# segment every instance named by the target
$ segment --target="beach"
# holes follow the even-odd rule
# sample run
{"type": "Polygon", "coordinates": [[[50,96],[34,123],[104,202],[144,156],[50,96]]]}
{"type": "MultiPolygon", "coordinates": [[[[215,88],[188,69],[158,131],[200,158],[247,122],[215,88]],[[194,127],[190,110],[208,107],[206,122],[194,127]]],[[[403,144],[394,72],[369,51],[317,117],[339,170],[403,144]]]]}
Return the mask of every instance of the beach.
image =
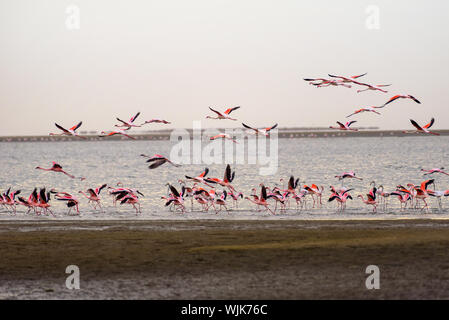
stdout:
{"type": "Polygon", "coordinates": [[[143,221],[4,221],[0,227],[0,299],[449,299],[449,219],[416,219],[390,220],[293,220],[247,221],[243,220],[143,221]],[[65,287],[67,265],[77,265],[80,271],[80,290],[70,290],[65,287]],[[367,265],[377,265],[380,271],[380,289],[368,290],[365,285],[367,265]]]}

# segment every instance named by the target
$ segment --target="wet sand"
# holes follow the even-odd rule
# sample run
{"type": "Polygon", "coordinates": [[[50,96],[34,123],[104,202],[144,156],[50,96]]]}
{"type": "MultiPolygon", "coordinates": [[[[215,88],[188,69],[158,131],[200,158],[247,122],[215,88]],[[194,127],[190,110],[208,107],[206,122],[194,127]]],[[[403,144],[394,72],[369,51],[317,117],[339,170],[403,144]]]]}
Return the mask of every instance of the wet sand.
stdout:
{"type": "Polygon", "coordinates": [[[404,220],[382,221],[176,221],[77,221],[5,222],[0,225],[0,299],[449,299],[449,220],[424,219],[420,220],[404,220]],[[72,263],[80,267],[81,290],[68,290],[65,286],[65,268],[72,263]],[[380,290],[367,290],[365,286],[365,268],[372,263],[380,268],[380,290]]]}

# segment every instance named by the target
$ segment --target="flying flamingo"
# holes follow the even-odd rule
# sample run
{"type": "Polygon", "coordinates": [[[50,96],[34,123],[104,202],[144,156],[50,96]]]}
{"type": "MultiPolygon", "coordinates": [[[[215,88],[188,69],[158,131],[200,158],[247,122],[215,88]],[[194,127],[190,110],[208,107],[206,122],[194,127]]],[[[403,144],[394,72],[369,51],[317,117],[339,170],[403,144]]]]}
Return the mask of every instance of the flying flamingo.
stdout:
{"type": "Polygon", "coordinates": [[[119,134],[120,135],[126,136],[126,137],[134,140],[137,139],[125,133],[126,131],[130,129],[130,127],[126,128],[128,129],[121,129],[114,131],[107,132],[103,131],[100,133],[102,134],[98,136],[101,137],[105,137],[119,134]]]}
{"type": "Polygon", "coordinates": [[[56,135],[54,136],[60,135],[75,136],[83,139],[87,139],[88,138],[78,135],[80,134],[75,131],[82,125],[82,122],[79,122],[78,124],[74,126],[69,129],[66,129],[56,123],[55,124],[56,127],[62,131],[62,132],[58,134],[56,133],[49,133],[49,135],[56,135]]]}
{"type": "Polygon", "coordinates": [[[321,78],[304,78],[304,80],[310,82],[310,84],[316,86],[317,88],[319,87],[338,86],[343,86],[349,88],[352,86],[344,83],[346,81],[341,81],[332,80],[321,78]],[[313,82],[315,81],[322,81],[320,82],[313,82]]]}
{"type": "Polygon", "coordinates": [[[234,179],[235,175],[235,171],[232,172],[230,165],[228,164],[226,167],[223,180],[218,178],[206,178],[205,181],[211,183],[218,184],[224,187],[226,187],[231,191],[235,191],[234,187],[231,184],[231,183],[234,179]]]}
{"type": "Polygon", "coordinates": [[[382,108],[386,106],[388,104],[398,99],[404,98],[405,99],[411,99],[417,103],[420,104],[422,103],[414,97],[410,95],[396,95],[394,96],[388,100],[385,104],[381,106],[382,108]]]}
{"type": "Polygon", "coordinates": [[[384,93],[385,93],[389,92],[380,88],[391,86],[390,85],[392,84],[388,84],[374,85],[374,86],[369,84],[353,81],[355,84],[363,86],[365,86],[368,88],[361,90],[357,90],[357,94],[358,93],[370,90],[376,91],[380,91],[384,93]]]}
{"type": "Polygon", "coordinates": [[[359,180],[363,180],[362,178],[356,177],[355,173],[353,172],[355,171],[350,171],[348,172],[344,172],[341,174],[334,177],[338,178],[340,180],[347,178],[354,178],[359,180]]]}
{"type": "Polygon", "coordinates": [[[217,135],[216,135],[212,137],[210,137],[210,140],[223,139],[227,139],[233,141],[235,143],[239,143],[228,134],[219,134],[217,135]]]}
{"type": "Polygon", "coordinates": [[[438,133],[436,133],[429,130],[428,129],[432,127],[434,123],[434,118],[432,118],[430,122],[424,126],[422,127],[415,121],[411,119],[409,120],[416,129],[416,131],[403,131],[403,133],[420,133],[436,135],[441,135],[438,133]]]}
{"type": "Polygon", "coordinates": [[[147,155],[143,154],[140,155],[143,157],[150,158],[145,162],[152,162],[152,163],[148,168],[150,169],[154,169],[162,165],[167,162],[176,167],[180,167],[181,165],[171,162],[170,160],[163,156],[158,154],[151,156],[151,157],[147,155]]]}
{"type": "Polygon", "coordinates": [[[243,127],[244,127],[251,130],[247,130],[247,133],[252,134],[259,135],[259,134],[267,136],[269,136],[269,132],[273,129],[277,127],[278,124],[277,123],[274,125],[273,126],[262,129],[253,128],[243,123],[242,122],[243,127]]]}
{"type": "Polygon", "coordinates": [[[341,82],[344,83],[354,83],[354,79],[360,78],[361,77],[367,74],[368,73],[364,73],[364,74],[352,76],[348,78],[348,77],[339,76],[335,75],[328,74],[330,77],[337,78],[341,79],[341,82]]]}
{"type": "Polygon", "coordinates": [[[152,120],[148,120],[141,124],[141,126],[146,125],[144,124],[159,123],[166,124],[170,124],[172,123],[165,120],[157,119],[150,119],[152,120]]]}
{"type": "Polygon", "coordinates": [[[123,124],[117,125],[114,126],[116,127],[125,127],[129,129],[129,128],[134,127],[141,127],[141,125],[137,125],[133,124],[134,122],[140,114],[140,112],[138,112],[135,116],[131,117],[129,121],[124,121],[118,118],[115,118],[123,124]]]}
{"type": "Polygon", "coordinates": [[[225,119],[232,120],[236,121],[238,119],[236,119],[229,117],[229,114],[234,111],[240,108],[240,106],[236,106],[238,107],[229,108],[225,111],[222,113],[209,107],[210,110],[217,114],[217,117],[206,116],[207,119],[225,119]]]}
{"type": "Polygon", "coordinates": [[[360,197],[362,201],[363,202],[368,205],[372,205],[373,207],[373,212],[376,212],[377,210],[377,206],[376,195],[377,191],[376,187],[373,187],[367,195],[366,194],[367,198],[366,201],[363,196],[364,195],[358,195],[358,197],[360,197]]]}
{"type": "Polygon", "coordinates": [[[375,110],[375,108],[379,108],[380,107],[375,107],[375,106],[373,107],[367,107],[359,109],[355,111],[351,114],[347,116],[347,118],[351,117],[353,115],[365,112],[372,112],[376,114],[381,115],[380,113],[375,110]]]}
{"type": "Polygon", "coordinates": [[[93,208],[93,209],[97,209],[97,205],[101,210],[102,208],[100,202],[100,197],[99,197],[101,190],[105,188],[107,185],[108,184],[104,184],[99,187],[95,189],[91,188],[87,189],[88,194],[82,191],[79,191],[79,194],[80,193],[86,197],[89,201],[88,200],[89,205],[92,201],[94,203],[93,208]]]}
{"type": "Polygon", "coordinates": [[[205,178],[207,175],[209,171],[208,167],[207,169],[206,167],[205,170],[199,175],[195,177],[191,177],[186,175],[185,176],[187,179],[192,180],[199,183],[202,183],[212,188],[214,188],[206,182],[205,178]]]}
{"type": "Polygon", "coordinates": [[[337,125],[338,123],[339,127],[330,126],[329,128],[334,129],[346,131],[358,131],[358,129],[352,128],[349,127],[354,123],[358,121],[349,121],[344,124],[338,121],[337,120],[337,125]]]}
{"type": "Polygon", "coordinates": [[[62,169],[62,166],[57,163],[53,161],[53,165],[52,167],[47,169],[45,168],[39,167],[39,166],[34,169],[38,169],[46,171],[49,171],[60,172],[70,177],[70,178],[74,178],[76,177],[66,172],[62,169]]]}
{"type": "Polygon", "coordinates": [[[444,171],[443,172],[444,168],[445,167],[440,167],[442,168],[436,168],[428,170],[422,169],[420,170],[427,173],[422,174],[424,175],[428,175],[436,173],[441,173],[447,175],[449,175],[449,174],[444,171]]]}

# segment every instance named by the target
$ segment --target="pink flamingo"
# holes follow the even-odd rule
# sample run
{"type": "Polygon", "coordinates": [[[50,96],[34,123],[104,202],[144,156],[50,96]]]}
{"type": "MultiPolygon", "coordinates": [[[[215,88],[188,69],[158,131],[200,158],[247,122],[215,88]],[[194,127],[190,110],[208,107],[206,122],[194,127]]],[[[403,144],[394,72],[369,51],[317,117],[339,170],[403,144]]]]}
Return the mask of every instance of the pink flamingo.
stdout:
{"type": "Polygon", "coordinates": [[[398,99],[410,99],[414,101],[419,104],[421,104],[421,102],[414,97],[410,95],[396,95],[391,98],[383,105],[380,107],[384,107],[388,104],[392,102],[397,100],[398,99]]]}
{"type": "Polygon", "coordinates": [[[141,126],[145,125],[146,124],[157,123],[168,124],[172,123],[165,120],[157,119],[150,119],[152,120],[148,120],[141,124],[141,126]]]}
{"type": "Polygon", "coordinates": [[[219,134],[217,135],[216,135],[212,137],[210,137],[210,140],[223,139],[227,139],[233,141],[235,143],[239,143],[228,134],[219,134]]]}
{"type": "Polygon", "coordinates": [[[102,134],[98,136],[101,137],[106,137],[116,135],[121,135],[134,140],[137,139],[125,133],[125,131],[129,130],[130,128],[129,126],[127,129],[123,129],[114,131],[107,132],[103,131],[100,133],[102,134]]]}
{"type": "Polygon", "coordinates": [[[164,164],[165,163],[169,163],[174,166],[176,167],[180,167],[181,165],[171,162],[170,160],[163,156],[158,154],[151,156],[151,157],[147,155],[143,154],[140,155],[143,157],[150,158],[145,162],[154,162],[147,168],[152,169],[154,169],[164,164]]]}
{"type": "Polygon", "coordinates": [[[266,187],[262,184],[260,184],[261,189],[260,196],[261,197],[258,197],[254,195],[253,199],[246,197],[244,198],[246,199],[257,205],[258,207],[261,206],[265,207],[265,209],[269,211],[273,214],[275,214],[269,207],[269,205],[267,201],[267,194],[266,187]]]}
{"type": "Polygon", "coordinates": [[[125,127],[129,129],[132,127],[141,127],[141,125],[137,125],[133,124],[134,122],[140,114],[140,112],[138,112],[135,116],[131,117],[129,121],[124,121],[122,120],[117,117],[116,119],[122,123],[121,125],[115,125],[115,127],[125,127]]]}
{"type": "Polygon", "coordinates": [[[346,131],[358,131],[358,129],[350,128],[350,126],[354,123],[358,121],[351,121],[347,122],[344,124],[338,121],[337,120],[337,124],[340,126],[338,127],[331,126],[328,128],[335,129],[346,131]]]}
{"type": "Polygon", "coordinates": [[[409,120],[416,129],[416,131],[403,131],[403,133],[423,133],[428,134],[439,135],[441,134],[437,133],[427,130],[431,128],[434,123],[434,118],[432,118],[430,122],[424,126],[422,127],[416,123],[417,122],[411,119],[409,120]]]}
{"type": "Polygon", "coordinates": [[[75,207],[77,213],[80,214],[78,205],[79,203],[78,199],[74,197],[70,194],[65,192],[57,192],[55,195],[55,199],[62,201],[65,201],[67,206],[69,209],[68,213],[69,215],[73,207],[75,207]]]}
{"type": "Polygon", "coordinates": [[[373,212],[375,212],[377,211],[377,207],[376,194],[377,190],[376,187],[373,187],[367,195],[366,194],[367,198],[366,201],[363,196],[364,195],[358,195],[358,197],[360,197],[362,201],[363,202],[367,205],[372,205],[373,207],[373,212]]]}
{"type": "Polygon", "coordinates": [[[376,114],[381,115],[380,113],[375,110],[375,108],[380,108],[378,107],[375,106],[371,107],[367,107],[359,109],[355,111],[351,114],[346,117],[348,118],[356,114],[357,114],[365,112],[372,112],[376,114]]]}
{"type": "Polygon", "coordinates": [[[261,129],[253,128],[243,123],[242,122],[243,127],[250,129],[246,131],[248,134],[261,135],[269,136],[270,133],[268,133],[279,125],[277,123],[274,125],[273,126],[261,129]]]}
{"type": "Polygon", "coordinates": [[[440,167],[442,168],[436,168],[428,170],[422,169],[420,170],[427,173],[422,174],[424,175],[428,175],[436,173],[441,173],[447,175],[449,175],[449,174],[444,171],[443,172],[444,168],[445,167],[440,167]]]}
{"type": "Polygon", "coordinates": [[[74,178],[76,177],[66,172],[62,169],[62,166],[57,163],[53,161],[52,164],[53,164],[51,168],[46,169],[46,168],[39,167],[39,166],[34,169],[36,169],[45,170],[43,171],[48,171],[59,172],[64,174],[70,177],[70,178],[74,178]]]}
{"type": "Polygon", "coordinates": [[[104,184],[99,187],[95,189],[90,188],[86,190],[89,194],[84,193],[86,192],[80,191],[78,192],[80,193],[86,197],[89,201],[88,200],[89,205],[92,201],[94,203],[93,207],[96,211],[97,207],[97,206],[104,211],[104,210],[101,205],[99,196],[102,189],[104,189],[107,185],[108,184],[104,184]]]}
{"type": "Polygon", "coordinates": [[[240,106],[236,106],[238,107],[229,108],[225,111],[222,113],[209,107],[210,110],[217,114],[217,117],[206,116],[207,119],[225,119],[237,121],[235,120],[238,120],[230,117],[229,116],[230,113],[240,108],[240,106]]]}
{"type": "Polygon", "coordinates": [[[360,180],[364,180],[362,178],[356,177],[356,175],[354,171],[351,171],[347,172],[343,172],[342,174],[334,176],[340,180],[347,178],[352,178],[360,180]]]}
{"type": "Polygon", "coordinates": [[[56,135],[54,136],[60,135],[75,136],[83,139],[87,139],[88,138],[79,135],[76,131],[82,124],[82,122],[79,122],[78,124],[74,126],[69,129],[66,129],[56,123],[55,124],[56,127],[62,131],[62,132],[58,134],[54,133],[50,133],[49,135],[56,135]]]}
{"type": "Polygon", "coordinates": [[[235,172],[236,171],[232,172],[230,165],[228,164],[225,171],[223,180],[218,178],[206,178],[205,181],[211,183],[215,184],[219,184],[220,186],[227,187],[229,190],[234,191],[235,191],[234,187],[231,184],[235,177],[235,172]]]}

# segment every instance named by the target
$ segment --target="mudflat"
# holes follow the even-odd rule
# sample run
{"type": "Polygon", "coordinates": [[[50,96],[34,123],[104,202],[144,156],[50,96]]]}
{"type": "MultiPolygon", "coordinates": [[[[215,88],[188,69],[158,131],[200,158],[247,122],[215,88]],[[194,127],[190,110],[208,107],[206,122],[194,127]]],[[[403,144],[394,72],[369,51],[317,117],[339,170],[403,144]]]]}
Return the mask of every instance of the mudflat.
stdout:
{"type": "Polygon", "coordinates": [[[323,221],[288,220],[282,221],[209,221],[205,220],[185,221],[54,221],[40,222],[26,221],[2,223],[0,229],[0,299],[449,299],[449,220],[426,219],[418,220],[399,220],[323,221]],[[80,290],[70,290],[65,287],[67,265],[77,265],[80,270],[80,290]],[[365,273],[367,265],[377,265],[380,270],[380,290],[368,290],[364,283],[369,274],[365,273]]]}

